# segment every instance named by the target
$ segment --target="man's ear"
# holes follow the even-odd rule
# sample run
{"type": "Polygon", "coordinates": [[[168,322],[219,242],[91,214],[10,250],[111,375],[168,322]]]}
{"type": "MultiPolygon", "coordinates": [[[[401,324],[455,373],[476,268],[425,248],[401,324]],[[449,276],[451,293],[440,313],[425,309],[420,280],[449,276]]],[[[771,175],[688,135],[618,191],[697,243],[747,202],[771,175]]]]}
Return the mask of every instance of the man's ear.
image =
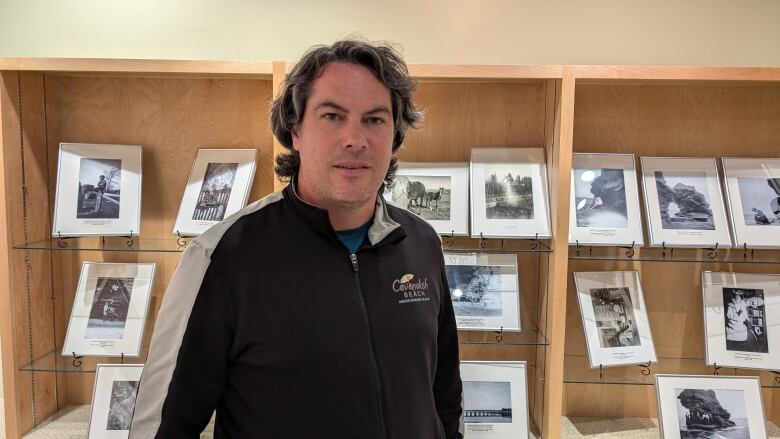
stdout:
{"type": "Polygon", "coordinates": [[[290,132],[292,140],[293,147],[296,151],[300,151],[300,143],[299,128],[299,124],[298,124],[291,126],[290,132]]]}

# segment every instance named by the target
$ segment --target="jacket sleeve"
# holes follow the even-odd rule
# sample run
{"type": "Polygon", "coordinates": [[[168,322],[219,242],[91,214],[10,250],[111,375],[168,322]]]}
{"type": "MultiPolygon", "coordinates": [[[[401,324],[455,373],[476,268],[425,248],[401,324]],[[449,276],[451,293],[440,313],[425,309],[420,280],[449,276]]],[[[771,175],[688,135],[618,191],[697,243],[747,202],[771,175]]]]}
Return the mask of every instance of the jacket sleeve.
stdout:
{"type": "Polygon", "coordinates": [[[447,439],[457,439],[462,437],[462,384],[460,376],[459,363],[458,336],[453,308],[449,292],[449,288],[442,254],[441,261],[442,297],[439,318],[437,367],[433,390],[435,402],[438,414],[443,424],[447,439]]]}
{"type": "Polygon", "coordinates": [[[130,439],[169,438],[198,438],[208,423],[221,397],[225,386],[228,357],[233,337],[233,311],[227,288],[203,249],[193,241],[183,256],[165,294],[140,383],[134,416],[129,435],[130,439]]]}

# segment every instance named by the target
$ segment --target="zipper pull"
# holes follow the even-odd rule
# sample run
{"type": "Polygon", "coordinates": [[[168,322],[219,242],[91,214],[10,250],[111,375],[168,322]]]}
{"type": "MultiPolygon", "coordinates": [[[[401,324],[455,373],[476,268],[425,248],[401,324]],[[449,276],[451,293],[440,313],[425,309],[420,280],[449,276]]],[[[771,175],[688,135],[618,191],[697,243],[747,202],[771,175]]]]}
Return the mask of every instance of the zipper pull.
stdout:
{"type": "Polygon", "coordinates": [[[358,272],[359,269],[358,262],[356,254],[350,254],[350,258],[352,266],[354,272],[358,272]]]}

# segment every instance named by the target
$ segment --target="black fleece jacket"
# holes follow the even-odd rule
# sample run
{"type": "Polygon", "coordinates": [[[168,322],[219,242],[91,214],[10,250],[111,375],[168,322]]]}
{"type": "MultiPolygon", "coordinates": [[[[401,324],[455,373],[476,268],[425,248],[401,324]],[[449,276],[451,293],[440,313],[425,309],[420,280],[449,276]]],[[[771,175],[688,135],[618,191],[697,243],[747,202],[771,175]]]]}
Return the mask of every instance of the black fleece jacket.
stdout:
{"type": "Polygon", "coordinates": [[[141,383],[130,438],[197,438],[216,409],[215,438],[456,439],[459,435],[462,386],[459,373],[457,333],[439,238],[431,227],[416,216],[378,200],[373,223],[362,246],[353,255],[341,244],[329,223],[327,212],[301,201],[291,184],[281,193],[271,194],[213,227],[189,245],[166,292],[141,383]]]}

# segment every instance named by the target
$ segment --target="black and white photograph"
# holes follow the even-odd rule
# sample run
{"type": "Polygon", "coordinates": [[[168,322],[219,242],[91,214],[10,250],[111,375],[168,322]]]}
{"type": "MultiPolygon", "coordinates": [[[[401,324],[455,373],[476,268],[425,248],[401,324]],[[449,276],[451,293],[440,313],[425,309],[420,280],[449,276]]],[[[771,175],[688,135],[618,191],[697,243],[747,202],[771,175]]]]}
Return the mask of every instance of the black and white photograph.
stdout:
{"type": "Polygon", "coordinates": [[[732,239],[722,194],[717,162],[714,158],[698,157],[641,157],[646,213],[652,247],[717,248],[732,248],[732,239]]]}
{"type": "Polygon", "coordinates": [[[463,411],[465,423],[512,423],[511,389],[511,382],[479,381],[463,381],[463,411]]]}
{"type": "Polygon", "coordinates": [[[198,149],[182,199],[172,233],[179,236],[197,236],[213,225],[221,221],[246,206],[254,175],[257,150],[253,149],[198,149]]]}
{"type": "Polygon", "coordinates": [[[135,409],[137,391],[143,369],[143,364],[97,364],[94,383],[91,408],[87,430],[87,439],[124,439],[128,437],[132,419],[135,409]]]}
{"type": "Polygon", "coordinates": [[[208,163],[205,176],[200,190],[197,203],[192,216],[192,220],[217,221],[221,221],[224,217],[233,186],[238,167],[238,163],[208,163]]]}
{"type": "Polygon", "coordinates": [[[460,361],[460,373],[463,384],[463,407],[464,437],[471,439],[527,439],[529,435],[529,424],[527,378],[527,366],[525,361],[460,361]]]}
{"type": "Polygon", "coordinates": [[[471,227],[470,236],[476,238],[528,238],[545,239],[551,237],[547,180],[544,148],[522,148],[518,147],[494,148],[480,147],[471,149],[470,177],[471,227]]]}
{"type": "Polygon", "coordinates": [[[446,271],[453,306],[456,315],[465,316],[481,316],[494,317],[501,316],[503,312],[502,301],[501,279],[502,267],[496,266],[452,265],[446,265],[446,271]]]}
{"type": "Polygon", "coordinates": [[[658,208],[660,213],[662,228],[667,229],[696,230],[715,230],[713,215],[708,194],[708,188],[706,178],[706,174],[689,172],[685,173],[679,173],[668,171],[654,171],[655,183],[659,204],[658,208]]]}
{"type": "Polygon", "coordinates": [[[450,221],[451,196],[451,176],[427,176],[417,175],[411,176],[397,175],[390,189],[391,201],[394,205],[401,206],[427,220],[450,221]]]}
{"type": "Polygon", "coordinates": [[[108,418],[106,428],[108,430],[127,430],[129,431],[133,415],[139,381],[121,381],[117,380],[112,382],[111,400],[110,398],[108,418]]]}
{"type": "Polygon", "coordinates": [[[724,177],[728,198],[729,212],[733,229],[734,244],[739,247],[775,249],[780,248],[780,234],[776,228],[780,223],[780,158],[734,158],[724,157],[722,160],[724,177]]]}
{"type": "Polygon", "coordinates": [[[726,311],[724,317],[726,336],[726,349],[730,351],[753,352],[768,353],[766,317],[764,295],[763,290],[750,288],[733,288],[725,287],[723,291],[723,301],[726,311]]]}
{"type": "Polygon", "coordinates": [[[780,275],[773,274],[724,272],[702,271],[702,287],[705,323],[706,357],[706,364],[727,367],[764,370],[780,370],[780,338],[776,329],[780,324],[780,275]]]}
{"type": "Polygon", "coordinates": [[[61,143],[59,152],[52,235],[58,237],[70,237],[96,235],[105,236],[135,236],[140,235],[142,147],[138,145],[90,144],[61,143]]]}
{"type": "Polygon", "coordinates": [[[151,298],[153,280],[156,265],[152,263],[129,263],[83,262],[73,301],[72,309],[61,354],[67,356],[77,355],[84,356],[131,357],[140,355],[144,329],[151,298]]]}
{"type": "Polygon", "coordinates": [[[754,226],[780,226],[780,178],[768,178],[740,177],[737,178],[742,206],[744,224],[754,226]]]}
{"type": "Polygon", "coordinates": [[[569,216],[569,243],[576,245],[611,246],[642,246],[644,243],[635,159],[634,154],[586,153],[574,153],[572,158],[571,187],[571,202],[569,216]]]}
{"type": "Polygon", "coordinates": [[[455,162],[406,162],[400,161],[394,182],[384,189],[383,197],[386,202],[409,211],[426,220],[440,235],[453,236],[467,236],[469,232],[469,163],[455,162]]]}
{"type": "Polygon", "coordinates": [[[119,218],[121,178],[121,160],[81,158],[79,166],[78,199],[77,218],[88,218],[111,219],[119,218]]]}
{"type": "Polygon", "coordinates": [[[593,227],[626,228],[628,224],[628,215],[626,195],[626,187],[623,169],[599,168],[601,169],[574,169],[574,185],[576,220],[578,227],[593,227]]]}
{"type": "Polygon", "coordinates": [[[445,269],[458,330],[485,330],[520,331],[519,290],[517,259],[515,254],[444,252],[445,269]]]}
{"type": "Polygon", "coordinates": [[[638,271],[573,272],[590,365],[593,368],[640,364],[657,361],[647,310],[644,300],[638,271]]]}
{"type": "Polygon", "coordinates": [[[486,177],[484,182],[486,219],[534,219],[533,177],[516,166],[495,164],[489,164],[485,167],[486,177]]]}
{"type": "Polygon", "coordinates": [[[677,438],[684,439],[738,439],[767,438],[759,376],[689,375],[656,374],[655,379],[659,417],[659,428],[662,438],[667,439],[677,438]]]}
{"type": "Polygon", "coordinates": [[[681,438],[689,439],[709,438],[716,439],[751,439],[745,404],[744,390],[700,389],[675,389],[677,404],[677,412],[681,438]]]}
{"type": "Polygon", "coordinates": [[[600,343],[602,348],[636,346],[640,345],[640,339],[634,315],[634,310],[628,287],[619,287],[617,288],[595,288],[590,290],[593,309],[598,330],[600,343]]]}
{"type": "Polygon", "coordinates": [[[98,277],[97,284],[94,297],[84,336],[87,339],[121,339],[123,336],[129,308],[134,278],[108,278],[98,277]]]}

